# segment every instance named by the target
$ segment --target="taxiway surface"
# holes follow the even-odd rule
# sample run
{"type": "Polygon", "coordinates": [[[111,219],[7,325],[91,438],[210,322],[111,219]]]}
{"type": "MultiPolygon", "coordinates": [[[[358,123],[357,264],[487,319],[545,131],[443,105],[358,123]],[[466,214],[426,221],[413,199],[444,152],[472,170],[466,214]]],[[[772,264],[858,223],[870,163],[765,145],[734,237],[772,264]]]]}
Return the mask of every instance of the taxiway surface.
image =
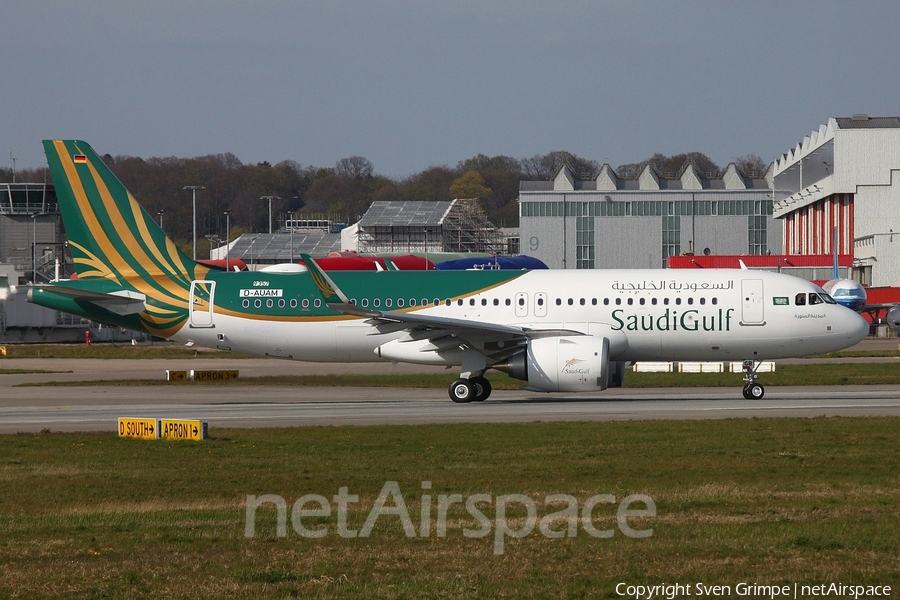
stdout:
{"type": "MultiPolygon", "coordinates": [[[[0,433],[50,431],[115,431],[117,417],[191,418],[207,421],[211,427],[281,427],[317,425],[417,424],[421,423],[657,419],[709,419],[782,416],[883,415],[900,416],[900,386],[854,386],[768,387],[764,400],[744,401],[738,388],[611,389],[594,395],[542,394],[524,391],[495,391],[486,403],[453,404],[444,389],[358,388],[270,386],[154,385],[19,387],[23,383],[112,379],[164,379],[165,369],[238,369],[256,376],[360,372],[389,373],[389,365],[325,365],[262,359],[126,360],[76,359],[15,359],[2,362],[7,373],[0,375],[0,433]],[[10,369],[51,371],[42,373],[9,373],[10,369]]],[[[445,372],[450,382],[453,371],[400,364],[395,372],[445,372]]]]}

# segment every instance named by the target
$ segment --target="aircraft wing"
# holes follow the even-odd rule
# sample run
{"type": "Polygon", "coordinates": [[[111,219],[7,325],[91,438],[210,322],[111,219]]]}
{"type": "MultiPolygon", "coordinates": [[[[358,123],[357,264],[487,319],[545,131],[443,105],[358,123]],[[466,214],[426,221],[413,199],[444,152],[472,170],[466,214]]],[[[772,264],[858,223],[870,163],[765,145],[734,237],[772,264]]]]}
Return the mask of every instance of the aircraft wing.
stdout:
{"type": "Polygon", "coordinates": [[[503,339],[516,338],[523,340],[542,337],[553,337],[565,335],[584,335],[581,332],[557,329],[534,329],[491,322],[469,320],[417,314],[398,311],[383,311],[366,309],[353,304],[328,275],[318,267],[312,258],[304,254],[302,258],[322,295],[327,306],[333,310],[347,314],[370,318],[374,322],[403,324],[405,329],[412,331],[433,330],[435,338],[450,335],[465,339],[469,337],[485,340],[497,335],[503,339]]]}
{"type": "Polygon", "coordinates": [[[583,333],[571,330],[555,329],[534,329],[496,323],[415,314],[396,311],[379,311],[363,309],[351,303],[326,303],[330,308],[342,313],[365,317],[378,321],[402,323],[407,325],[411,329],[451,330],[459,333],[470,332],[482,334],[490,332],[521,337],[525,339],[566,335],[583,335],[583,333]]]}

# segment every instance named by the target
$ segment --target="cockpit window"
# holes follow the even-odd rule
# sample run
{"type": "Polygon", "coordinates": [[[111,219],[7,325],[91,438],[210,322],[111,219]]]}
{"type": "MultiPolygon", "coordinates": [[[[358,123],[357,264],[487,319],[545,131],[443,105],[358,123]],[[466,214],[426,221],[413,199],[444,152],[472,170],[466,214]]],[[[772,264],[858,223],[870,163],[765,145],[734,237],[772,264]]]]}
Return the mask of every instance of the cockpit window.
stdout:
{"type": "Polygon", "coordinates": [[[824,301],[818,294],[814,293],[809,293],[809,304],[811,305],[815,305],[823,303],[824,301]]]}
{"type": "Polygon", "coordinates": [[[830,295],[826,294],[820,294],[820,295],[824,300],[827,304],[837,304],[837,303],[830,295]]]}
{"type": "Polygon", "coordinates": [[[806,303],[806,294],[804,293],[800,293],[795,296],[795,305],[799,306],[807,304],[806,303]]]}

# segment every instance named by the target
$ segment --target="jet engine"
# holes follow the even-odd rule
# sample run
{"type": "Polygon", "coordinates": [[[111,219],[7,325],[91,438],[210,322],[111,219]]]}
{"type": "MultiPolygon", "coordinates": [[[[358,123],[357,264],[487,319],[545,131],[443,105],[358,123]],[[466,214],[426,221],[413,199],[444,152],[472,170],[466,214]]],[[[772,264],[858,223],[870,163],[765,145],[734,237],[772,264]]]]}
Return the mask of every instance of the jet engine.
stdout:
{"type": "Polygon", "coordinates": [[[895,328],[900,328],[900,304],[895,304],[888,312],[886,316],[886,320],[888,324],[895,328]]]}
{"type": "Polygon", "coordinates": [[[572,392],[595,391],[606,389],[609,384],[609,338],[585,335],[577,336],[548,337],[529,340],[525,350],[511,357],[507,363],[492,367],[505,372],[514,378],[529,382],[528,389],[547,392],[572,392]]]}

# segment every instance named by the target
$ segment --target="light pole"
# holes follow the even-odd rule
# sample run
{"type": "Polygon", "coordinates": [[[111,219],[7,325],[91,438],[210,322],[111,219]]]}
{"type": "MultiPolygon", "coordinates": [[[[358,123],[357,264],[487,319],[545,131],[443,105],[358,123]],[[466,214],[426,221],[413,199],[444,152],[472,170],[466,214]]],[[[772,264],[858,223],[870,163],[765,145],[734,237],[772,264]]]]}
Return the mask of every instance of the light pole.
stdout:
{"type": "Polygon", "coordinates": [[[288,211],[288,222],[290,237],[290,263],[294,263],[293,250],[294,252],[293,241],[293,211],[288,211]]]}
{"type": "Polygon", "coordinates": [[[230,271],[229,258],[230,219],[231,210],[227,210],[223,212],[226,217],[226,271],[230,271]]]}
{"type": "Polygon", "coordinates": [[[35,286],[37,283],[37,279],[36,272],[37,274],[36,263],[36,220],[40,213],[34,213],[31,215],[33,222],[32,249],[33,267],[33,277],[32,282],[35,286]]]}
{"type": "Polygon", "coordinates": [[[183,189],[188,189],[192,190],[193,223],[193,260],[197,260],[197,234],[196,211],[196,191],[199,189],[207,189],[203,186],[199,186],[193,185],[191,186],[184,186],[183,189]]]}
{"type": "Polygon", "coordinates": [[[263,196],[259,198],[262,200],[268,200],[268,233],[272,235],[272,201],[280,199],[279,197],[270,195],[268,196],[263,196]]]}
{"type": "Polygon", "coordinates": [[[166,209],[162,209],[157,212],[159,219],[159,226],[162,231],[163,228],[163,216],[166,211],[164,210],[166,209]]]}
{"type": "Polygon", "coordinates": [[[253,246],[258,237],[258,236],[251,238],[249,249],[250,258],[251,270],[255,270],[253,268],[254,263],[253,262],[253,246]]]}

